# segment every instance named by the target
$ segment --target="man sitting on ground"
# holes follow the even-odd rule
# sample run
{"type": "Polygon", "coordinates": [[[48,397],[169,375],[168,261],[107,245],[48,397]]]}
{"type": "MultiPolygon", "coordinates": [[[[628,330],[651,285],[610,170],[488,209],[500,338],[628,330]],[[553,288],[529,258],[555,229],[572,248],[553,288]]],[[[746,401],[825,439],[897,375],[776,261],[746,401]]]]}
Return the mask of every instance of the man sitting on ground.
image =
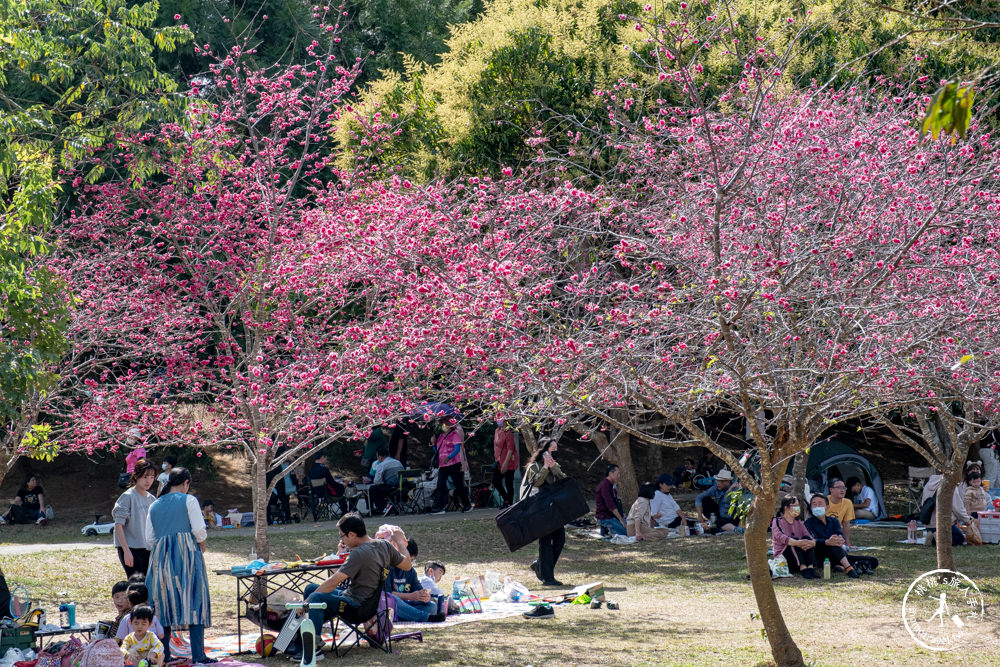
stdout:
{"type": "Polygon", "coordinates": [[[602,535],[627,535],[625,521],[622,515],[617,494],[616,486],[619,475],[619,467],[614,464],[608,464],[606,471],[606,476],[598,485],[595,492],[596,507],[595,516],[601,528],[602,535]]]}
{"type": "Polygon", "coordinates": [[[852,477],[848,479],[846,486],[851,491],[855,516],[858,519],[877,520],[880,509],[877,498],[873,489],[865,484],[857,477],[852,477]]]}
{"type": "Polygon", "coordinates": [[[698,495],[695,500],[698,521],[702,523],[707,522],[706,515],[716,514],[715,524],[709,528],[713,532],[736,532],[740,520],[731,515],[735,489],[731,489],[733,478],[732,472],[727,469],[723,469],[715,475],[715,484],[698,495]]]}
{"type": "Polygon", "coordinates": [[[851,544],[850,537],[850,522],[855,519],[855,513],[853,501],[845,498],[847,489],[847,486],[843,480],[835,478],[830,481],[830,493],[828,497],[828,507],[826,512],[826,516],[835,518],[839,521],[846,543],[846,547],[849,548],[851,544]]]}
{"type": "Polygon", "coordinates": [[[377,461],[374,466],[375,474],[369,492],[371,497],[374,512],[381,513],[385,512],[386,499],[393,491],[399,489],[399,474],[404,468],[401,462],[390,456],[387,448],[381,447],[376,450],[377,461]]]}
{"type": "Polygon", "coordinates": [[[318,633],[325,622],[338,614],[341,602],[356,608],[378,594],[383,570],[394,567],[404,571],[412,569],[410,558],[406,554],[406,541],[401,531],[393,532],[392,541],[372,539],[367,533],[364,522],[359,514],[352,512],[341,517],[337,524],[341,539],[350,551],[345,563],[331,576],[319,585],[310,584],[305,587],[304,594],[306,601],[313,603],[326,602],[326,609],[310,609],[308,613],[318,633]],[[349,579],[349,584],[345,591],[337,591],[338,587],[349,579]]]}

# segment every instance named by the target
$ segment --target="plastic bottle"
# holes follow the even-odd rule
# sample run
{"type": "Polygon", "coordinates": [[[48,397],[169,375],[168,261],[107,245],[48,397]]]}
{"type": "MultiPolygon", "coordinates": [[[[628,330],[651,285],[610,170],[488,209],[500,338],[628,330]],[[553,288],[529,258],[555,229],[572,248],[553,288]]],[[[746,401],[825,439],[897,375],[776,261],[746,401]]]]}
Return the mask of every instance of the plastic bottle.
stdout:
{"type": "Polygon", "coordinates": [[[917,524],[915,520],[911,520],[907,526],[907,543],[912,544],[916,542],[917,536],[917,524]]]}
{"type": "Polygon", "coordinates": [[[825,558],[823,566],[823,579],[830,579],[831,575],[831,564],[829,558],[825,558]]]}

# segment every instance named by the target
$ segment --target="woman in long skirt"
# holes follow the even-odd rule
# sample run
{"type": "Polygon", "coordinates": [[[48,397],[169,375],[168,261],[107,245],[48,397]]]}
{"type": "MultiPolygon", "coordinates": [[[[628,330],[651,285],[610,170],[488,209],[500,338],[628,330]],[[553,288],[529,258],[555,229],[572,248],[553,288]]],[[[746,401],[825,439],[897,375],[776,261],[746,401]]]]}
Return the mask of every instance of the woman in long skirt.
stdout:
{"type": "Polygon", "coordinates": [[[197,499],[189,494],[191,475],[184,467],[173,467],[158,499],[151,505],[146,526],[146,542],[151,552],[149,573],[147,579],[150,596],[165,632],[165,661],[170,659],[169,637],[172,627],[185,625],[189,628],[192,662],[196,664],[206,664],[216,662],[204,655],[204,629],[211,625],[210,602],[206,568],[203,557],[207,530],[197,499]]]}

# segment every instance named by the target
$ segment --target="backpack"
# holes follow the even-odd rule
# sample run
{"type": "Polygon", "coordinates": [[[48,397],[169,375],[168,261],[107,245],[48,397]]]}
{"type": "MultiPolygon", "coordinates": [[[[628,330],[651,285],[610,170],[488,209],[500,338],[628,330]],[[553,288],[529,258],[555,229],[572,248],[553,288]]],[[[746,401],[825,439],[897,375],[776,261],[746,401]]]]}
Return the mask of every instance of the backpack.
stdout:
{"type": "Polygon", "coordinates": [[[865,574],[872,575],[879,564],[879,562],[877,558],[866,556],[847,555],[848,561],[860,574],[865,574]]]}
{"type": "Polygon", "coordinates": [[[72,667],[124,667],[124,656],[115,639],[106,638],[92,642],[84,646],[82,650],[77,655],[72,667]]]}

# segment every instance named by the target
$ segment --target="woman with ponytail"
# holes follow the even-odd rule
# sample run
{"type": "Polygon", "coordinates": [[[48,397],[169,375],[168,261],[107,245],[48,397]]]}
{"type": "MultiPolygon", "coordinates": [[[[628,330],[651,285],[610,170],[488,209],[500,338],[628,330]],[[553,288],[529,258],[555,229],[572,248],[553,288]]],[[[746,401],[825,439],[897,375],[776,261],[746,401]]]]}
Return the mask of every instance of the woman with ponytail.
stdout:
{"type": "Polygon", "coordinates": [[[165,663],[170,659],[170,628],[179,625],[189,625],[192,664],[203,664],[216,662],[204,655],[204,630],[211,625],[210,602],[206,569],[203,556],[207,534],[206,525],[197,499],[189,493],[192,479],[189,471],[182,467],[173,467],[157,499],[150,508],[146,531],[146,542],[151,551],[149,574],[146,581],[151,598],[164,629],[165,639],[165,663]]]}

